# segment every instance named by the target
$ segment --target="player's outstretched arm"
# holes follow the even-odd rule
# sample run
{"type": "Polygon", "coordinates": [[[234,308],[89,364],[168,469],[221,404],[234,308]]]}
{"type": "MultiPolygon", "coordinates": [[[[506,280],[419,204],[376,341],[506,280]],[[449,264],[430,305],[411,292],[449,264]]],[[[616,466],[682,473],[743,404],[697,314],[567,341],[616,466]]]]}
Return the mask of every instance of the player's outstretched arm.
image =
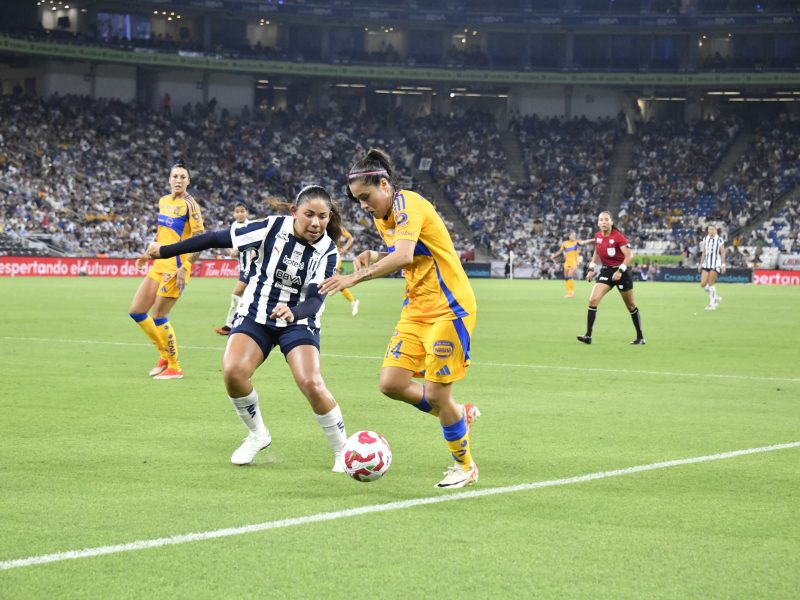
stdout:
{"type": "MultiPolygon", "coordinates": [[[[155,249],[159,254],[150,256],[153,258],[168,258],[187,253],[193,253],[212,248],[232,248],[233,245],[229,229],[201,234],[173,244],[163,245],[155,249]]],[[[149,253],[155,244],[152,244],[148,251],[149,253]]]]}

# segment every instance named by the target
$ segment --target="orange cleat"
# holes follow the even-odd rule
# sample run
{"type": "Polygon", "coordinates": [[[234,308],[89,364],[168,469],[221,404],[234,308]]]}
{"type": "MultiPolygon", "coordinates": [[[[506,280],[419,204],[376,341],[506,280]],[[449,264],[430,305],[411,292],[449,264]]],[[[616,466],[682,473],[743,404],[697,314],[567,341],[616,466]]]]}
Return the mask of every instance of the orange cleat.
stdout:
{"type": "Polygon", "coordinates": [[[149,371],[149,376],[154,377],[158,375],[167,369],[168,365],[168,359],[160,358],[154,368],[149,371]]]}
{"type": "Polygon", "coordinates": [[[180,369],[176,369],[168,368],[161,373],[154,376],[153,379],[160,380],[179,379],[183,379],[183,371],[180,369]]]}
{"type": "Polygon", "coordinates": [[[215,327],[214,330],[218,335],[225,336],[229,335],[231,328],[227,326],[222,326],[224,327],[215,327]]]}
{"type": "Polygon", "coordinates": [[[480,417],[481,413],[477,406],[470,404],[464,404],[464,410],[468,431],[471,427],[472,423],[480,417]]]}

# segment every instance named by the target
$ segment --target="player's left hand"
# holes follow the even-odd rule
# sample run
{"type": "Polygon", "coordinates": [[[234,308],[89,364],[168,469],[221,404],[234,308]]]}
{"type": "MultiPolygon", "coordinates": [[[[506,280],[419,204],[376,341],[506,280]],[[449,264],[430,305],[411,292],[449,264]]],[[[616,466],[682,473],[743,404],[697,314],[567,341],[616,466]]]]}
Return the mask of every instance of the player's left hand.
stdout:
{"type": "Polygon", "coordinates": [[[294,321],[294,314],[288,306],[284,304],[277,304],[274,310],[269,316],[270,319],[281,319],[286,321],[290,323],[294,321]]]}
{"type": "Polygon", "coordinates": [[[622,277],[622,272],[618,270],[611,276],[612,281],[619,281],[622,277]]]}

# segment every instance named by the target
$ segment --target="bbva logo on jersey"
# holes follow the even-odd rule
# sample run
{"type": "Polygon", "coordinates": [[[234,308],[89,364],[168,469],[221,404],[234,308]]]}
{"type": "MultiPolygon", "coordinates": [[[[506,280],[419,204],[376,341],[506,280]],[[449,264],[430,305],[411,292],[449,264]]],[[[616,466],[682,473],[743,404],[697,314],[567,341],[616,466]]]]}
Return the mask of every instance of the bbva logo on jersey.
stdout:
{"type": "Polygon", "coordinates": [[[300,286],[302,282],[300,277],[296,275],[292,275],[281,269],[276,269],[274,278],[279,281],[295,286],[300,286]]]}

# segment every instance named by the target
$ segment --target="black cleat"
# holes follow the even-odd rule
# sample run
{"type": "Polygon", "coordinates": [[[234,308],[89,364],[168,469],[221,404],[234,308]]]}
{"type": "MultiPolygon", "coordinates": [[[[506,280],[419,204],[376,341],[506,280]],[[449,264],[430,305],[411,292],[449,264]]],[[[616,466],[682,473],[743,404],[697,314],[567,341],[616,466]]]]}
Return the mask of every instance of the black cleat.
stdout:
{"type": "Polygon", "coordinates": [[[630,342],[631,345],[644,345],[647,343],[646,342],[645,338],[638,338],[630,342]]]}
{"type": "Polygon", "coordinates": [[[591,336],[585,335],[580,335],[582,336],[577,336],[577,340],[587,345],[592,343],[592,339],[591,336]]]}

